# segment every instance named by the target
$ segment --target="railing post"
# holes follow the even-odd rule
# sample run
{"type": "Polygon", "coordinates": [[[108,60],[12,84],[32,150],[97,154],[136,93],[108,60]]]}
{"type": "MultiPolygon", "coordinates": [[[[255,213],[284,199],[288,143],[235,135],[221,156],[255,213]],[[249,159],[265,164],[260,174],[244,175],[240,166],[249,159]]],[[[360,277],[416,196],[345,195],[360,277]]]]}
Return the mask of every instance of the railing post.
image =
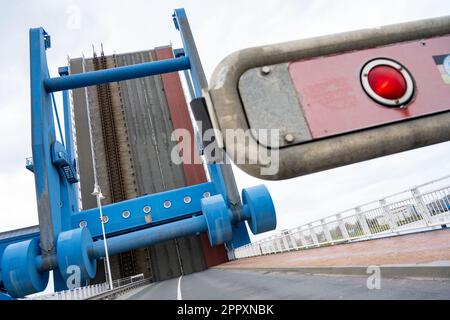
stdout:
{"type": "Polygon", "coordinates": [[[311,225],[313,224],[308,224],[308,226],[310,233],[312,239],[315,246],[320,246],[319,243],[318,239],[313,226],[311,225]]]}
{"type": "Polygon", "coordinates": [[[411,190],[412,194],[417,207],[425,222],[427,226],[431,225],[432,223],[432,217],[428,207],[426,205],[421,194],[420,190],[416,187],[411,190]]]}
{"type": "Polygon", "coordinates": [[[292,249],[294,250],[298,249],[298,245],[296,240],[292,233],[293,232],[289,232],[289,235],[290,241],[292,244],[292,249]]]}
{"type": "Polygon", "coordinates": [[[328,243],[334,244],[334,242],[331,235],[330,231],[328,227],[328,225],[325,220],[326,219],[321,219],[321,223],[323,231],[325,235],[326,239],[328,243]]]}
{"type": "Polygon", "coordinates": [[[227,253],[228,259],[231,261],[238,259],[236,254],[236,250],[234,249],[228,249],[228,247],[226,251],[227,253]]]}
{"type": "Polygon", "coordinates": [[[263,254],[262,253],[259,242],[256,242],[253,246],[253,252],[255,256],[259,256],[263,254]]]}
{"type": "Polygon", "coordinates": [[[276,237],[277,252],[278,250],[280,253],[284,250],[282,250],[281,241],[280,237],[276,237]]]}
{"type": "Polygon", "coordinates": [[[284,246],[286,251],[290,251],[289,245],[287,239],[288,234],[287,236],[287,234],[283,234],[282,239],[284,246]]]}
{"type": "Polygon", "coordinates": [[[387,202],[385,199],[383,199],[379,201],[380,207],[382,208],[384,215],[385,218],[389,225],[391,230],[394,232],[397,228],[398,227],[396,222],[395,221],[395,220],[387,202]]]}
{"type": "Polygon", "coordinates": [[[307,248],[309,246],[307,241],[301,228],[300,226],[298,229],[298,231],[300,242],[301,247],[303,247],[307,248]]]}
{"type": "Polygon", "coordinates": [[[344,221],[343,221],[341,213],[336,215],[336,219],[338,222],[339,228],[343,237],[343,239],[348,240],[350,237],[344,221]]]}
{"type": "Polygon", "coordinates": [[[273,235],[270,239],[271,252],[269,253],[273,254],[271,253],[276,253],[276,240],[274,236],[273,235]]]}
{"type": "Polygon", "coordinates": [[[264,241],[262,244],[262,250],[263,254],[270,254],[267,242],[268,241],[264,241]]]}
{"type": "Polygon", "coordinates": [[[259,242],[258,243],[259,254],[260,256],[264,255],[263,249],[262,244],[263,246],[263,242],[261,241],[259,242]]]}
{"type": "Polygon", "coordinates": [[[370,228],[369,227],[365,216],[362,211],[360,207],[356,207],[355,210],[357,214],[357,219],[361,227],[364,234],[364,236],[370,236],[371,234],[370,228]]]}

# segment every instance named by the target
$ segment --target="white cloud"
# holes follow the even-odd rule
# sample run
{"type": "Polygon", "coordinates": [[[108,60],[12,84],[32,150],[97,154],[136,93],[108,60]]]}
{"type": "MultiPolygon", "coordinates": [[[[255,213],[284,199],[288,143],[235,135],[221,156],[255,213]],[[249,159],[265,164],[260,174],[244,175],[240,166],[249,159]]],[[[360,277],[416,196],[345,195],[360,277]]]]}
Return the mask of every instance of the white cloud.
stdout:
{"type": "Polygon", "coordinates": [[[2,172],[0,175],[0,190],[2,206],[4,208],[0,214],[1,224],[1,230],[10,230],[38,224],[38,220],[36,206],[36,200],[34,192],[34,181],[32,173],[25,170],[23,166],[22,166],[21,170],[16,170],[9,172],[2,172]]]}

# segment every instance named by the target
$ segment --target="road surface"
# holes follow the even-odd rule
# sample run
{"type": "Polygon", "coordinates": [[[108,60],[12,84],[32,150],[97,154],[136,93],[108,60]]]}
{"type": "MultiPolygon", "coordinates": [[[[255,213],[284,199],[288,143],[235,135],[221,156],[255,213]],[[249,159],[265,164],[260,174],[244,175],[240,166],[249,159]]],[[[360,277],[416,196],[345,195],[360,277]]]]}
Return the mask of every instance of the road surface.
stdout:
{"type": "MultiPolygon", "coordinates": [[[[308,275],[292,272],[264,272],[245,270],[234,270],[210,269],[205,271],[162,282],[151,284],[134,291],[123,298],[131,300],[217,300],[222,299],[226,300],[301,299],[444,299],[450,299],[450,280],[386,279],[381,278],[380,289],[369,290],[367,286],[368,277],[342,276],[324,276],[308,275]]],[[[377,282],[371,282],[372,285],[377,282]]]]}

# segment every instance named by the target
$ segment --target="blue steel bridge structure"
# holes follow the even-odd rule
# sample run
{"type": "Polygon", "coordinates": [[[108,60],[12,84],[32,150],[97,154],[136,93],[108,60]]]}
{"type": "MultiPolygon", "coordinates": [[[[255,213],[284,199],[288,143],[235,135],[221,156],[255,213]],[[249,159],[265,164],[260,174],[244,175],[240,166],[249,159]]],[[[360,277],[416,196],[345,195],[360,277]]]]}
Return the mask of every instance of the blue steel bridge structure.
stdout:
{"type": "Polygon", "coordinates": [[[67,66],[59,68],[59,77],[50,77],[46,55],[51,46],[51,36],[42,28],[30,29],[30,70],[31,92],[32,146],[33,157],[27,164],[27,168],[34,173],[39,226],[19,230],[0,238],[0,299],[12,299],[19,298],[45,290],[49,282],[50,271],[53,271],[55,290],[65,290],[74,265],[79,269],[81,284],[96,276],[97,261],[112,255],[182,237],[207,232],[211,246],[225,244],[230,248],[237,248],[250,242],[245,221],[254,235],[276,229],[276,214],[270,194],[264,185],[252,187],[238,191],[230,165],[220,159],[208,159],[207,168],[210,178],[208,182],[131,199],[88,210],[79,210],[78,191],[79,173],[76,165],[72,127],[68,124],[61,128],[54,92],[62,92],[64,124],[72,123],[68,90],[174,72],[183,71],[188,83],[192,85],[197,114],[203,114],[202,120],[204,129],[211,127],[203,99],[203,90],[207,88],[207,83],[186,14],[184,9],[176,9],[173,15],[174,24],[181,36],[183,48],[174,50],[174,58],[71,75],[67,66]],[[141,212],[153,207],[165,207],[164,213],[153,210],[151,222],[145,222],[131,214],[125,219],[123,213],[141,212]],[[106,221],[100,221],[100,216],[107,216],[109,220],[104,234],[102,230],[106,221]]]}

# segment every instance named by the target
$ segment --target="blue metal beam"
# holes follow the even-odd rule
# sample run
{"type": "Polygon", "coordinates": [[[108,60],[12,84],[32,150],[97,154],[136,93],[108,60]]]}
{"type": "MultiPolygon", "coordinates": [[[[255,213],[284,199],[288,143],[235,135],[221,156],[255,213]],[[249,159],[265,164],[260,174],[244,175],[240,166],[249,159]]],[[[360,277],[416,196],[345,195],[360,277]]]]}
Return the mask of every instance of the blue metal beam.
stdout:
{"type": "MultiPolygon", "coordinates": [[[[111,255],[164,242],[168,240],[174,239],[204,232],[208,230],[205,217],[203,216],[198,216],[167,224],[148,229],[137,231],[108,239],[108,251],[111,255]]],[[[99,240],[99,241],[94,242],[92,247],[89,251],[89,256],[93,259],[97,259],[105,256],[105,250],[103,241],[99,240]]]]}
{"type": "Polygon", "coordinates": [[[54,117],[51,98],[51,94],[46,93],[42,83],[47,79],[49,74],[47,65],[46,50],[49,46],[49,36],[43,28],[30,29],[30,66],[31,112],[32,144],[33,158],[33,165],[40,230],[40,245],[43,254],[53,254],[55,251],[56,239],[61,230],[61,212],[67,209],[68,204],[61,201],[60,187],[61,183],[60,175],[52,160],[51,147],[56,141],[56,136],[54,124],[54,117]]]}
{"type": "MultiPolygon", "coordinates": [[[[209,182],[205,183],[168,191],[144,196],[108,205],[102,207],[102,211],[104,216],[108,217],[108,222],[104,224],[107,237],[131,231],[136,229],[152,227],[156,225],[176,220],[202,212],[201,205],[201,199],[205,197],[205,192],[212,196],[218,194],[213,184],[209,182]]],[[[93,237],[98,238],[102,236],[101,223],[99,219],[99,211],[97,207],[93,209],[86,210],[72,216],[72,228],[78,228],[81,224],[88,227],[93,237]]]]}
{"type": "MultiPolygon", "coordinates": [[[[69,159],[73,162],[74,160],[74,145],[73,141],[72,120],[72,113],[70,108],[70,104],[69,91],[65,90],[62,92],[63,102],[64,124],[64,138],[66,150],[69,159]]],[[[69,68],[66,66],[58,68],[59,75],[62,77],[69,76],[69,68]]]]}
{"type": "Polygon", "coordinates": [[[53,92],[79,88],[84,87],[112,82],[127,80],[150,76],[185,70],[190,68],[190,61],[188,57],[179,57],[181,58],[176,58],[133,65],[113,68],[104,70],[94,71],[67,76],[54,78],[49,78],[44,80],[44,87],[48,93],[53,92]]]}
{"type": "MultiPolygon", "coordinates": [[[[180,32],[183,44],[185,54],[190,60],[190,73],[191,79],[188,78],[189,75],[185,73],[188,84],[192,79],[193,88],[193,92],[196,98],[203,97],[203,90],[207,89],[208,85],[195,42],[184,8],[174,10],[173,18],[176,29],[180,32]]],[[[218,193],[222,194],[224,198],[230,206],[233,214],[238,217],[242,215],[242,206],[239,193],[231,165],[227,163],[226,155],[224,153],[224,159],[218,159],[224,163],[215,163],[215,159],[208,159],[207,167],[212,181],[216,186],[218,193]]],[[[233,225],[233,240],[227,244],[230,247],[236,247],[250,243],[250,239],[244,221],[237,225],[233,225]]],[[[177,54],[181,56],[182,52],[178,49],[177,54]]]]}
{"type": "Polygon", "coordinates": [[[180,8],[175,10],[173,17],[175,23],[176,29],[180,31],[181,36],[185,54],[190,59],[192,79],[194,90],[196,97],[201,97],[203,94],[202,90],[207,88],[208,84],[200,59],[190,27],[184,8],[180,8]]]}

